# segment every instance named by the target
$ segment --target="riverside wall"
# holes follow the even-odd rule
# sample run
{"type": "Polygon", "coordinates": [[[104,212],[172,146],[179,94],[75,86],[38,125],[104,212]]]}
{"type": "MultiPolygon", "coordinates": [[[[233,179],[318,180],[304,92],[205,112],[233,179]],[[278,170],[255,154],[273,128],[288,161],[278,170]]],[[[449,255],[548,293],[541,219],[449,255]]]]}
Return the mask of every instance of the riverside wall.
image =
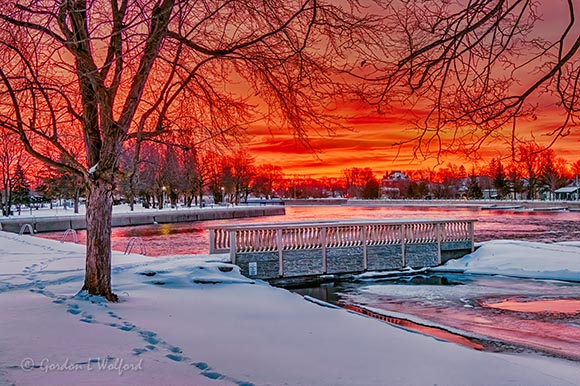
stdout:
{"type": "MultiPolygon", "coordinates": [[[[161,211],[154,210],[141,212],[113,213],[112,226],[117,227],[172,223],[203,221],[278,215],[285,215],[285,208],[281,206],[244,206],[246,207],[208,208],[195,208],[161,211]]],[[[64,231],[68,229],[82,230],[87,228],[84,214],[63,216],[29,216],[6,218],[0,219],[0,230],[16,233],[19,233],[25,224],[30,224],[35,233],[64,231]]]]}

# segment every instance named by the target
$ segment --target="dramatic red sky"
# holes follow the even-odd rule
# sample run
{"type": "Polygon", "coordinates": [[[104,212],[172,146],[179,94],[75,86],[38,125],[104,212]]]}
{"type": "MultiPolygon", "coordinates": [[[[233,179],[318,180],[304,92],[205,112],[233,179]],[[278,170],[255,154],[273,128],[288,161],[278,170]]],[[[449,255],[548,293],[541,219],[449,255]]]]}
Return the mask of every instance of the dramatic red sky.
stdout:
{"type": "MultiPolygon", "coordinates": [[[[393,145],[412,136],[413,132],[404,118],[394,115],[379,116],[370,111],[366,114],[350,121],[354,131],[341,130],[332,136],[324,137],[313,135],[310,140],[311,145],[319,151],[315,153],[298,143],[289,133],[272,133],[266,128],[253,127],[250,132],[252,139],[250,146],[252,154],[256,157],[257,163],[270,163],[282,166],[286,174],[310,175],[316,177],[329,177],[340,176],[343,169],[354,167],[371,167],[377,175],[382,175],[388,170],[420,169],[436,165],[435,159],[424,161],[413,159],[411,146],[400,148],[393,145]]],[[[536,142],[548,144],[550,139],[546,133],[562,122],[557,115],[548,110],[542,112],[534,122],[523,122],[518,130],[529,139],[533,135],[536,142]]],[[[570,163],[580,159],[580,133],[572,132],[569,136],[560,139],[554,146],[557,156],[566,158],[570,163]]],[[[509,145],[495,142],[483,148],[480,153],[483,159],[482,165],[494,157],[507,156],[509,145]]],[[[447,155],[443,161],[459,164],[473,164],[460,156],[447,155]]]]}
{"type": "MultiPolygon", "coordinates": [[[[411,147],[399,149],[395,144],[412,136],[414,132],[409,130],[410,124],[406,121],[409,117],[399,111],[390,114],[380,115],[370,108],[357,111],[356,117],[347,122],[354,129],[339,131],[335,135],[324,137],[312,134],[310,144],[319,151],[314,153],[295,141],[290,133],[271,132],[267,127],[254,126],[249,132],[251,139],[250,148],[258,163],[270,163],[282,166],[287,174],[310,175],[316,177],[329,176],[340,176],[343,169],[354,167],[371,167],[378,176],[384,174],[386,170],[407,169],[416,169],[435,166],[435,160],[421,161],[413,158],[411,147]]],[[[553,103],[538,101],[543,107],[537,111],[537,119],[533,121],[520,121],[518,129],[519,135],[542,144],[550,143],[550,139],[546,134],[562,123],[561,110],[556,111],[553,103]]],[[[538,32],[547,38],[561,32],[563,23],[568,21],[567,15],[562,13],[566,10],[566,0],[545,0],[541,10],[544,19],[538,26],[538,32]]],[[[570,135],[558,141],[554,147],[557,155],[566,158],[570,163],[580,159],[580,133],[573,128],[570,135]]],[[[488,143],[482,150],[483,164],[493,157],[508,155],[509,146],[500,142],[488,143]]],[[[471,162],[460,157],[451,155],[445,157],[444,162],[471,165],[471,162]]]]}

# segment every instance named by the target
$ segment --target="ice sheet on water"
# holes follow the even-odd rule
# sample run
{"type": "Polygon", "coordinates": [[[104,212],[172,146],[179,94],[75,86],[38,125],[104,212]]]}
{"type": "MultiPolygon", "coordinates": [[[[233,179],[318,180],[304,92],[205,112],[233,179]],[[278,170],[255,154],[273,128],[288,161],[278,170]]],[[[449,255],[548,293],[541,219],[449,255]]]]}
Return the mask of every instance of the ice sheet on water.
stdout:
{"type": "Polygon", "coordinates": [[[380,296],[405,300],[412,300],[427,305],[440,306],[450,303],[468,305],[480,298],[494,296],[541,296],[550,293],[553,298],[574,296],[578,294],[578,285],[559,281],[554,282],[533,280],[525,280],[498,276],[454,274],[446,274],[440,273],[440,277],[445,278],[447,282],[455,285],[443,285],[421,284],[422,280],[408,281],[406,286],[401,280],[393,281],[387,280],[359,287],[356,291],[350,292],[346,295],[352,302],[364,302],[367,296],[380,296]]]}

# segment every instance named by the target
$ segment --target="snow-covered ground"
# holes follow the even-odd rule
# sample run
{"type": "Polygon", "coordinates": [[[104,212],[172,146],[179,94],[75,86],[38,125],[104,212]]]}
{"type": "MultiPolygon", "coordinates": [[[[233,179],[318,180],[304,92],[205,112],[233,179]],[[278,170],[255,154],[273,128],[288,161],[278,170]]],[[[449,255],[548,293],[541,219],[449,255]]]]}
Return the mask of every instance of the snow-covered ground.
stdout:
{"type": "MultiPolygon", "coordinates": [[[[290,292],[244,278],[237,268],[211,256],[172,256],[161,258],[114,254],[113,286],[121,301],[113,305],[77,293],[83,281],[84,246],[0,232],[0,385],[141,385],[145,386],[210,385],[372,386],[469,385],[580,385],[580,363],[543,357],[480,352],[408,331],[340,309],[321,306],[290,292]]],[[[576,246],[541,247],[533,243],[505,245],[487,243],[469,258],[448,264],[472,268],[484,261],[489,272],[502,269],[502,262],[509,258],[498,252],[511,250],[511,256],[520,256],[510,268],[535,272],[539,277],[544,272],[560,272],[564,278],[580,274],[577,263],[580,248],[576,246]]]]}
{"type": "MultiPolygon", "coordinates": [[[[13,208],[13,215],[8,218],[20,218],[24,219],[36,217],[74,216],[85,216],[86,211],[86,207],[83,203],[79,205],[79,213],[75,214],[73,207],[60,205],[58,206],[54,205],[52,209],[46,203],[44,206],[38,209],[22,208],[19,214],[15,208],[13,208]]],[[[209,204],[201,208],[198,206],[193,206],[189,208],[179,205],[177,208],[166,205],[163,209],[158,209],[157,207],[145,208],[140,204],[135,204],[133,212],[128,204],[113,205],[113,214],[133,213],[172,212],[189,209],[210,209],[220,207],[219,205],[209,204]]]]}
{"type": "Polygon", "coordinates": [[[580,281],[580,242],[566,242],[550,244],[509,240],[495,240],[484,243],[473,253],[457,260],[451,260],[438,270],[463,272],[474,274],[493,274],[517,277],[576,281],[580,281]]]}

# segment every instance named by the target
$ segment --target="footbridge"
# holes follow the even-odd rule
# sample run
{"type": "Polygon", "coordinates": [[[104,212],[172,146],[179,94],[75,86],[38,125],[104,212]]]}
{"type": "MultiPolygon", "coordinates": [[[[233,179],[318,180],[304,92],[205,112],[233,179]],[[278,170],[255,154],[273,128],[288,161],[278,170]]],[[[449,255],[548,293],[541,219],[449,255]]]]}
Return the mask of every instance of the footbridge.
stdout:
{"type": "Polygon", "coordinates": [[[474,250],[474,224],[476,220],[468,219],[408,220],[390,219],[383,220],[321,221],[278,223],[257,223],[210,227],[210,253],[230,253],[231,262],[240,266],[243,273],[249,277],[274,281],[282,279],[305,277],[343,276],[371,271],[394,270],[406,267],[416,268],[436,266],[454,258],[459,258],[474,250]]]}

